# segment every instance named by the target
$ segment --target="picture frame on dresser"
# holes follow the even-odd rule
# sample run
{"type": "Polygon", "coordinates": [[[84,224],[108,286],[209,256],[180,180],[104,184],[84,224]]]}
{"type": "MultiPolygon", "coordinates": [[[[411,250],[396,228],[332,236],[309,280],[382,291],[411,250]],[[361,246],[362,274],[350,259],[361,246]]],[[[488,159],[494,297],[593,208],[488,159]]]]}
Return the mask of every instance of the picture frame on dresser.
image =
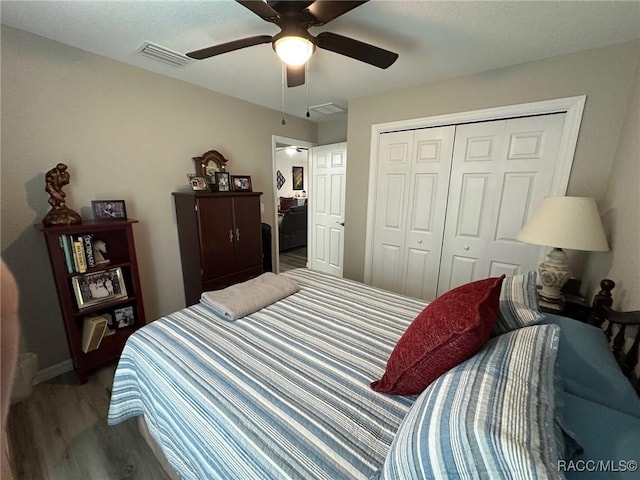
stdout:
{"type": "Polygon", "coordinates": [[[208,189],[208,183],[206,178],[205,177],[189,175],[189,179],[191,188],[194,191],[207,191],[208,189]]]}
{"type": "Polygon", "coordinates": [[[98,272],[79,275],[72,278],[73,289],[78,307],[82,309],[105,302],[128,297],[121,267],[118,267],[98,272]]]}
{"type": "Polygon", "coordinates": [[[234,192],[252,192],[252,182],[250,176],[242,175],[232,175],[231,178],[232,187],[234,192]]]}
{"type": "Polygon", "coordinates": [[[229,192],[231,189],[231,185],[230,174],[227,172],[215,172],[215,184],[217,187],[217,191],[222,192],[229,192]]]}

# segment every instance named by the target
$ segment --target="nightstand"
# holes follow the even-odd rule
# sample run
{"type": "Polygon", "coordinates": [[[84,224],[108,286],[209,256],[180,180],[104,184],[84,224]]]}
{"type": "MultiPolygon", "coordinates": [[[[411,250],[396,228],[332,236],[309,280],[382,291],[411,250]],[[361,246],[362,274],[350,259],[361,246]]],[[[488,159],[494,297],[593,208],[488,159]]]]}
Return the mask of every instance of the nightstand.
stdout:
{"type": "Polygon", "coordinates": [[[541,312],[550,313],[571,318],[585,322],[588,320],[591,314],[592,307],[586,299],[580,295],[570,294],[564,293],[564,302],[561,304],[551,304],[539,299],[539,305],[541,312]]]}

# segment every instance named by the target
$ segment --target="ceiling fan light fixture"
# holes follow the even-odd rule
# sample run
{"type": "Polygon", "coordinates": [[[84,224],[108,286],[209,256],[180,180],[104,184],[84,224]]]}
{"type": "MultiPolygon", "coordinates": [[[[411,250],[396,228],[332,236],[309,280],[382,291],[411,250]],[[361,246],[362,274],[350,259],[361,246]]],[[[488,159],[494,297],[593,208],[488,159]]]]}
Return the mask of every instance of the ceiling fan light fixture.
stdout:
{"type": "Polygon", "coordinates": [[[305,64],[314,52],[315,46],[309,39],[299,36],[288,35],[282,37],[274,41],[274,49],[281,60],[286,64],[292,66],[299,66],[305,64]]]}

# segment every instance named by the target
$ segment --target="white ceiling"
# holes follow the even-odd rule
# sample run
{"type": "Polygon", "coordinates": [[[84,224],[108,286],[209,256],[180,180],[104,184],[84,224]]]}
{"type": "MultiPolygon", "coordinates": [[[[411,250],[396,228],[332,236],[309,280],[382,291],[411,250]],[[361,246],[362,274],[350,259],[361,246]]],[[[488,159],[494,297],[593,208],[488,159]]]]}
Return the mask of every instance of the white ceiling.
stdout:
{"type": "MultiPolygon", "coordinates": [[[[576,51],[629,41],[640,37],[640,1],[535,1],[407,1],[371,0],[322,27],[310,29],[311,34],[328,31],[351,37],[399,53],[399,59],[386,71],[328,51],[317,50],[311,58],[308,93],[310,106],[331,102],[346,107],[349,99],[376,94],[576,51]]],[[[244,7],[231,0],[203,1],[3,1],[1,5],[1,23],[91,52],[278,110],[282,108],[281,66],[270,44],[255,46],[193,63],[181,68],[169,66],[144,57],[137,53],[143,42],[149,41],[182,53],[249,36],[278,33],[278,27],[262,20],[244,7]]],[[[307,104],[307,88],[303,86],[285,89],[285,112],[304,118],[307,104]]],[[[330,120],[336,117],[312,114],[313,121],[330,120]]]]}

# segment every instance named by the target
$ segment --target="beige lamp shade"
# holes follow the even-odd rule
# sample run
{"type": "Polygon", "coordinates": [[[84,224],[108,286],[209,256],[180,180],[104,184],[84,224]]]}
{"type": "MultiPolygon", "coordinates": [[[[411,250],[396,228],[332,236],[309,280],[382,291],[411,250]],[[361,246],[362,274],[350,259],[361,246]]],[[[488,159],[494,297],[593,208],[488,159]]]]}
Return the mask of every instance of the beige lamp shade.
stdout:
{"type": "Polygon", "coordinates": [[[552,196],[544,199],[537,210],[518,235],[518,240],[528,243],[566,249],[589,251],[608,251],[609,247],[594,197],[552,196]]]}

